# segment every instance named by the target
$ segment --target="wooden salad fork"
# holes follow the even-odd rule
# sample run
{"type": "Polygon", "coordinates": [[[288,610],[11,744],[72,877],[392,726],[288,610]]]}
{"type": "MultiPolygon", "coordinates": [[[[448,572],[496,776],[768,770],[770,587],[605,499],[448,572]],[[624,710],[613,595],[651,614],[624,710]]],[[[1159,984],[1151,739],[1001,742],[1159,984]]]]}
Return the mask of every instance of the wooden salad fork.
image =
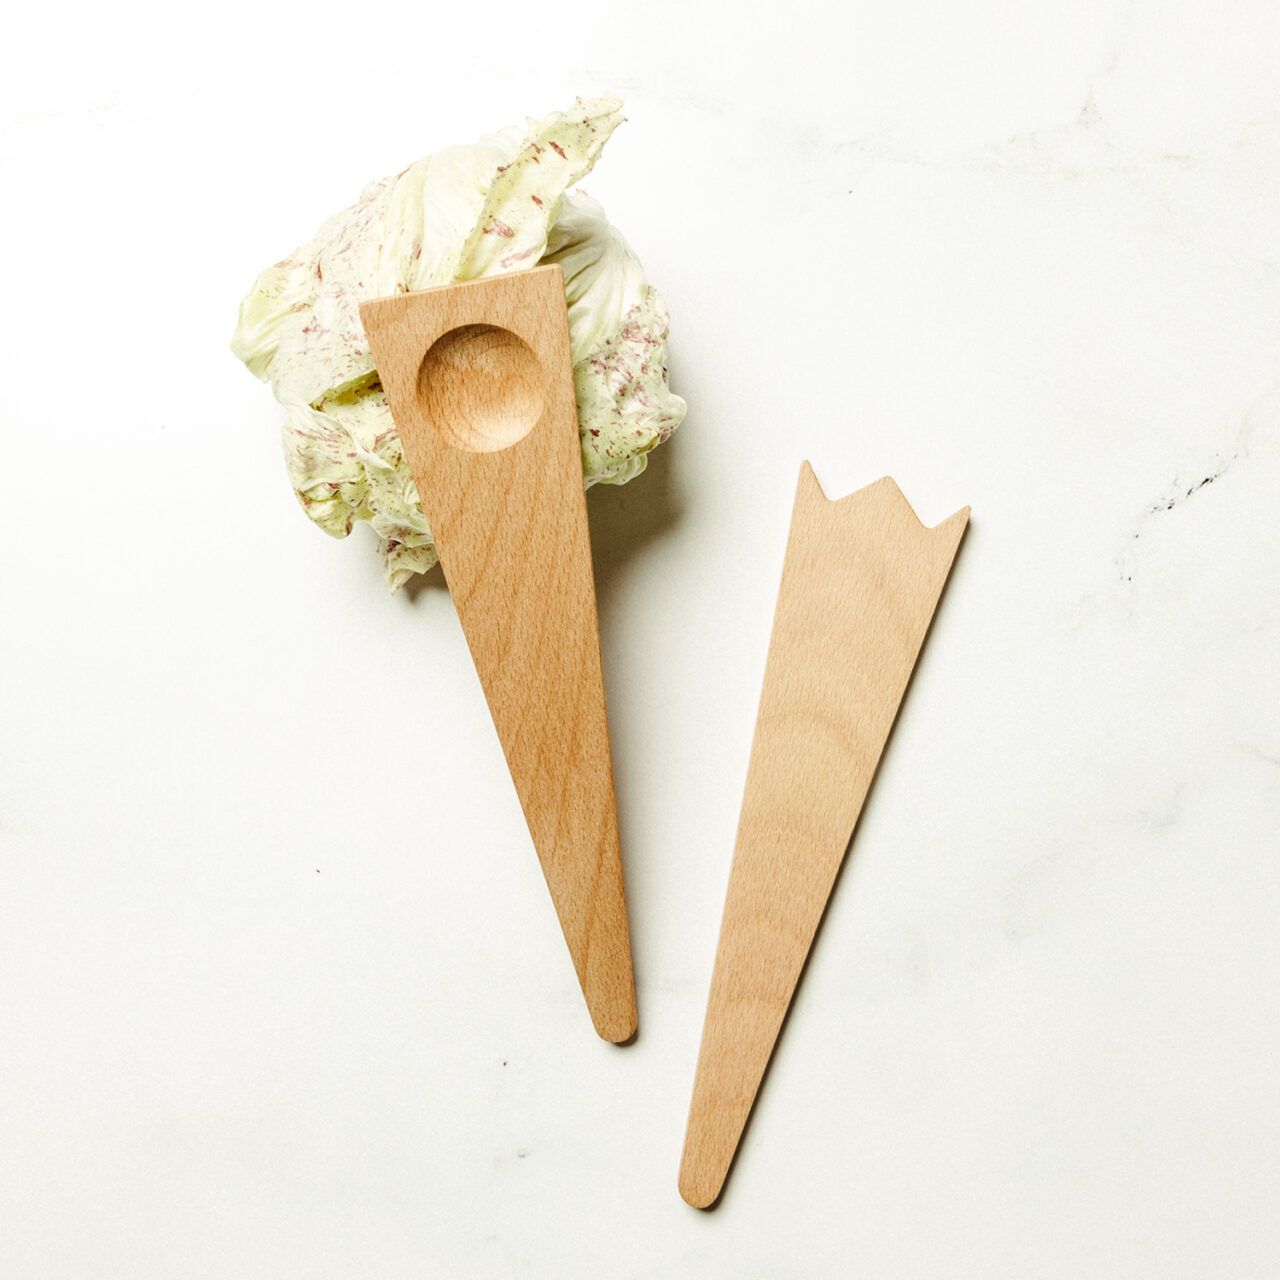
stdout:
{"type": "Polygon", "coordinates": [[[801,469],[709,997],[679,1178],[680,1195],[693,1207],[709,1208],[720,1194],[968,520],[967,507],[931,530],[923,526],[893,480],[887,477],[839,501],[828,501],[807,461],[801,469]]]}

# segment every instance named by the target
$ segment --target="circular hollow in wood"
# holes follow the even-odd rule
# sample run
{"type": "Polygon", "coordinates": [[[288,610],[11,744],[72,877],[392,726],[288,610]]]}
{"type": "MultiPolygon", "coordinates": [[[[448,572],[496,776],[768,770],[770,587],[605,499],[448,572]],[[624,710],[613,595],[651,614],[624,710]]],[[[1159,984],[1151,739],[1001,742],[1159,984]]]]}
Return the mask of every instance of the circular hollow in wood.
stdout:
{"type": "Polygon", "coordinates": [[[519,336],[507,329],[485,324],[470,324],[446,332],[430,347],[423,359],[418,376],[418,403],[426,420],[449,446],[471,452],[490,452],[507,448],[527,436],[543,413],[545,377],[536,355],[519,336]]]}

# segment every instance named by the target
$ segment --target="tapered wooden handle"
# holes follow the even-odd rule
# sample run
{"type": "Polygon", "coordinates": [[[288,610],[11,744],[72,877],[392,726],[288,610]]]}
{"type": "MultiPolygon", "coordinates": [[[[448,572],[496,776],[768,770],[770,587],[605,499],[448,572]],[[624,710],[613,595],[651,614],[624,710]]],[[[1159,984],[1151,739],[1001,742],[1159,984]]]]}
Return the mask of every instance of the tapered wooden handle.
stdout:
{"type": "Polygon", "coordinates": [[[837,502],[827,501],[808,463],[802,465],[700,1050],[679,1180],[682,1198],[695,1207],[708,1207],[719,1195],[967,522],[968,507],[933,529],[924,528],[892,479],[885,478],[837,502]]]}
{"type": "Polygon", "coordinates": [[[624,1042],[636,1031],[636,1007],[621,862],[563,278],[557,265],[364,303],[360,310],[377,367],[595,1028],[607,1041],[624,1042]]]}

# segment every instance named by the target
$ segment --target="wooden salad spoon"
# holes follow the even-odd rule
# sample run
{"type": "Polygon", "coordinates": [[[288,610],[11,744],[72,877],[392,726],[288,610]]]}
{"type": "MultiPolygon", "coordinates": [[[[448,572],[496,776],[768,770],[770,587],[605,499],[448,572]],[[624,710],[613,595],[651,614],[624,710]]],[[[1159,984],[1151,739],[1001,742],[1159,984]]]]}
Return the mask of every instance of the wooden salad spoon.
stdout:
{"type": "Polygon", "coordinates": [[[509,767],[594,1026],[605,1040],[622,1043],[635,1034],[637,1018],[604,692],[563,277],[559,265],[549,266],[365,302],[360,311],[372,352],[509,767]]]}

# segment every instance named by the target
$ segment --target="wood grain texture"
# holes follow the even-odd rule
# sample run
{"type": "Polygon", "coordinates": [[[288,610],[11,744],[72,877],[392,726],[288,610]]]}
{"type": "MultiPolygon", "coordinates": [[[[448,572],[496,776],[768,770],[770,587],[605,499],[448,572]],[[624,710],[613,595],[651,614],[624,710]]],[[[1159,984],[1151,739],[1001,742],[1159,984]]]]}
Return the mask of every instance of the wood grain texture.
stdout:
{"type": "Polygon", "coordinates": [[[691,1205],[705,1209],[718,1198],[968,520],[968,507],[933,529],[923,527],[893,480],[887,477],[835,503],[827,500],[807,462],[801,468],[702,1039],[679,1179],[680,1194],[691,1205]]]}
{"type": "Polygon", "coordinates": [[[360,310],[375,360],[595,1028],[607,1041],[624,1042],[636,1031],[636,1009],[576,412],[562,272],[553,266],[367,302],[360,310]]]}

